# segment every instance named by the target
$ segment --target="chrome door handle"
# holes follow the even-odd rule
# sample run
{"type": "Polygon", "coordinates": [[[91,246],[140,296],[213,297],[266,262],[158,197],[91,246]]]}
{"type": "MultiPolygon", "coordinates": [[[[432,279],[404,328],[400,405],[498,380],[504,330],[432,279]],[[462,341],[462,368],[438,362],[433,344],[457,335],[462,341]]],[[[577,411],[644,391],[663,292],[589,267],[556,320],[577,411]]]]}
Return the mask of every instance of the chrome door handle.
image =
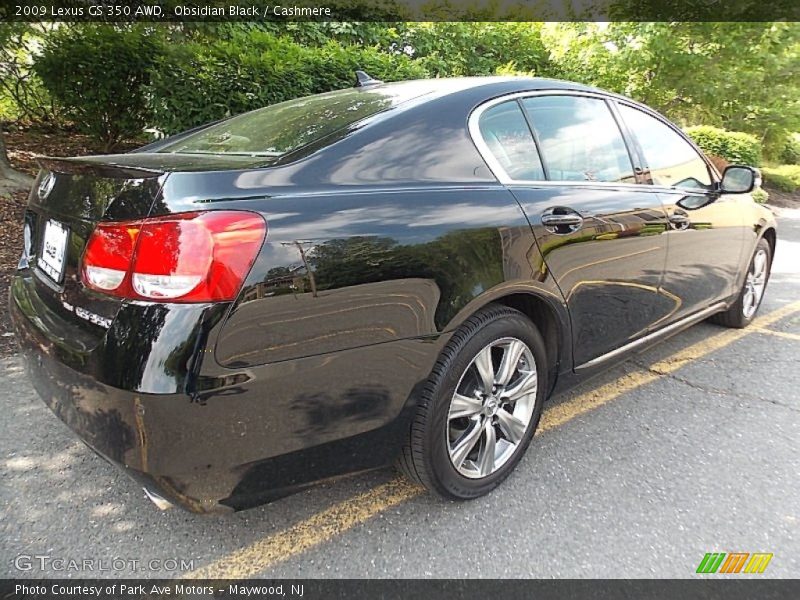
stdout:
{"type": "Polygon", "coordinates": [[[668,219],[673,229],[678,230],[684,230],[688,229],[691,224],[689,216],[680,212],[677,212],[669,215],[668,219]]]}
{"type": "Polygon", "coordinates": [[[568,214],[570,215],[543,215],[542,222],[545,226],[551,227],[560,226],[573,226],[582,224],[583,219],[578,215],[568,214]]]}
{"type": "Polygon", "coordinates": [[[555,212],[556,209],[549,209],[542,215],[541,220],[544,227],[555,233],[562,234],[572,233],[580,228],[583,222],[583,217],[575,211],[568,209],[559,209],[558,213],[555,212]]]}
{"type": "Polygon", "coordinates": [[[669,216],[669,222],[676,224],[685,224],[689,222],[689,217],[680,213],[676,213],[669,216]]]}

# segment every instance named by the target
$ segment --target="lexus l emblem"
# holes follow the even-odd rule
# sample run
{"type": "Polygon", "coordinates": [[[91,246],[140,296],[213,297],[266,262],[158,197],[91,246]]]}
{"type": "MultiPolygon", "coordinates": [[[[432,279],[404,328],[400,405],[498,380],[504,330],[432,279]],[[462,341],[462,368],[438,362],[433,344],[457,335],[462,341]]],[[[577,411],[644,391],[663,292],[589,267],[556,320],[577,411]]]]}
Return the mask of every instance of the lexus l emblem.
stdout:
{"type": "Polygon", "coordinates": [[[38,187],[37,193],[40,199],[45,199],[53,189],[55,182],[55,178],[52,172],[50,172],[42,179],[38,187]]]}

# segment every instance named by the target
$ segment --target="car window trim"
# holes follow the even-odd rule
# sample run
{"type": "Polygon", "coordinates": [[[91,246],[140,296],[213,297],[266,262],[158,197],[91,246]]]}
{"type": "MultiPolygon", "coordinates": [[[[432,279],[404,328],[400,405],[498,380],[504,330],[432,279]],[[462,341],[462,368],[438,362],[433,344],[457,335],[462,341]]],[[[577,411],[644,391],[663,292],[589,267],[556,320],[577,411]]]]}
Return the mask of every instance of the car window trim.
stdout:
{"type": "MultiPolygon", "coordinates": [[[[614,102],[619,105],[625,106],[631,109],[640,111],[665,125],[675,133],[682,139],[687,142],[705,165],[711,182],[711,189],[707,190],[689,190],[672,186],[665,186],[656,184],[650,179],[651,183],[644,185],[649,185],[650,187],[683,192],[683,193],[690,192],[707,195],[716,193],[718,185],[721,180],[721,176],[714,165],[710,161],[695,142],[684,132],[660,114],[646,106],[638,104],[626,99],[614,98],[614,102]]],[[[646,166],[646,171],[649,175],[650,168],[642,151],[641,157],[643,166],[646,166]]],[[[642,149],[635,131],[629,128],[632,136],[636,140],[637,148],[642,149]]],[[[621,114],[620,116],[624,123],[624,118],[621,114]]]]}
{"type": "Polygon", "coordinates": [[[549,165],[547,164],[547,160],[543,153],[540,140],[529,114],[522,102],[523,98],[517,98],[515,102],[522,114],[533,140],[537,152],[544,177],[547,182],[551,180],[550,176],[549,165]]]}
{"type": "MultiPolygon", "coordinates": [[[[570,96],[594,98],[604,101],[614,100],[613,96],[597,92],[580,90],[565,90],[550,89],[542,90],[515,92],[499,96],[486,101],[476,107],[470,114],[468,120],[468,130],[474,145],[499,183],[506,185],[532,185],[544,187],[582,186],[611,188],[636,189],[646,188],[651,191],[654,186],[641,183],[583,181],[546,179],[542,180],[526,180],[511,178],[493,154],[480,133],[479,124],[480,118],[485,111],[492,107],[505,102],[516,100],[522,110],[530,129],[531,125],[526,111],[521,105],[522,100],[530,97],[551,96],[570,96]]],[[[539,145],[536,144],[540,160],[547,177],[546,158],[542,155],[539,145]]],[[[636,176],[633,160],[626,141],[626,147],[636,176]]],[[[620,129],[620,134],[625,142],[625,133],[620,129]]]]}
{"type": "Polygon", "coordinates": [[[628,151],[632,166],[635,181],[637,185],[647,185],[652,184],[652,180],[649,182],[645,179],[647,175],[644,154],[637,137],[633,133],[624,120],[618,108],[618,104],[614,98],[605,98],[605,101],[619,128],[628,151]]]}

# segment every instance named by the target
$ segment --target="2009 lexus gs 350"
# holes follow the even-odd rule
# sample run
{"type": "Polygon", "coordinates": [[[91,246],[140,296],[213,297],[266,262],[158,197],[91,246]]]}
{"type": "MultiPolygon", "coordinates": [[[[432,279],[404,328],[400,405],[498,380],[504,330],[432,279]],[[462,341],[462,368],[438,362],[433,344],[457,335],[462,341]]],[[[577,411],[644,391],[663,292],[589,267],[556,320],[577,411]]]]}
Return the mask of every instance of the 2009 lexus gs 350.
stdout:
{"type": "Polygon", "coordinates": [[[24,251],[11,287],[10,306],[33,384],[49,407],[95,451],[137,479],[157,505],[177,504],[198,512],[242,509],[274,499],[326,478],[396,463],[411,477],[446,498],[470,499],[491,491],[516,467],[532,439],[546,398],[671,334],[709,317],[723,326],[744,327],[754,318],[766,286],[776,242],[775,220],[750,195],[759,173],[747,166],[729,166],[722,175],[679,129],[650,109],[624,97],[569,82],[520,78],[464,78],[382,84],[360,74],[357,87],[265,107],[157,142],[129,154],[44,160],[25,215],[24,251]]]}

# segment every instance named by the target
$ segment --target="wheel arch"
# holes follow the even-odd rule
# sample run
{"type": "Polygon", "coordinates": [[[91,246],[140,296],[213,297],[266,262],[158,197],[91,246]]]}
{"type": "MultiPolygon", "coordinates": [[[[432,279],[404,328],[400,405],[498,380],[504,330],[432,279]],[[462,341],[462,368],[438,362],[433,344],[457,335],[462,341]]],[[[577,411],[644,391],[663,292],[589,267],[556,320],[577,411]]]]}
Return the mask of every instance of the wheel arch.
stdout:
{"type": "Polygon", "coordinates": [[[555,386],[561,362],[561,353],[565,346],[564,332],[559,324],[558,315],[549,303],[537,295],[529,293],[514,293],[497,298],[494,302],[520,311],[533,321],[544,339],[547,356],[549,389],[548,394],[552,391],[555,386]]]}
{"type": "Polygon", "coordinates": [[[770,260],[774,261],[777,239],[777,233],[775,228],[769,225],[763,232],[761,236],[764,239],[769,243],[770,247],[770,260]]]}
{"type": "Polygon", "coordinates": [[[549,388],[548,393],[554,389],[559,373],[571,368],[571,335],[569,319],[563,302],[552,295],[539,290],[526,288],[527,289],[514,289],[496,290],[492,293],[486,293],[477,298],[461,311],[447,329],[454,329],[469,317],[490,304],[500,304],[520,311],[534,323],[544,339],[547,355],[549,388]]]}

